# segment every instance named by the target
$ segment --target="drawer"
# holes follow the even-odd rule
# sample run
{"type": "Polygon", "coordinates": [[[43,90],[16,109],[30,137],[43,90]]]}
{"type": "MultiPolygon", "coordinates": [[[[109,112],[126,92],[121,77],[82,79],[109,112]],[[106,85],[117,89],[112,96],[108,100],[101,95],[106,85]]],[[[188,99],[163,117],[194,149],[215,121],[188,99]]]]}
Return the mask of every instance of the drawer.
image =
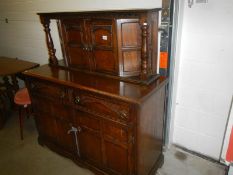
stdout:
{"type": "Polygon", "coordinates": [[[89,93],[85,91],[80,90],[75,90],[73,93],[73,104],[80,109],[85,110],[83,111],[91,112],[92,114],[100,116],[117,121],[128,121],[130,118],[130,104],[127,103],[119,100],[104,96],[98,95],[93,93],[89,93]]]}
{"type": "Polygon", "coordinates": [[[53,100],[48,99],[42,96],[33,96],[32,98],[33,104],[32,102],[34,113],[37,113],[42,115],[49,114],[49,116],[66,121],[72,121],[73,113],[73,109],[68,105],[63,104],[55,101],[53,100]]]}
{"type": "Polygon", "coordinates": [[[103,124],[103,132],[105,139],[112,140],[110,141],[115,141],[125,143],[127,143],[128,139],[128,129],[126,128],[115,125],[111,122],[106,122],[106,120],[103,124]]]}
{"type": "Polygon", "coordinates": [[[78,111],[76,111],[76,117],[78,117],[79,121],[79,125],[83,128],[88,129],[86,130],[96,131],[100,131],[100,121],[96,118],[90,114],[84,112],[78,111]]]}
{"type": "Polygon", "coordinates": [[[32,81],[32,95],[42,96],[47,98],[54,99],[66,100],[67,101],[69,100],[68,91],[67,89],[62,86],[57,85],[57,84],[45,82],[43,81],[32,81]]]}

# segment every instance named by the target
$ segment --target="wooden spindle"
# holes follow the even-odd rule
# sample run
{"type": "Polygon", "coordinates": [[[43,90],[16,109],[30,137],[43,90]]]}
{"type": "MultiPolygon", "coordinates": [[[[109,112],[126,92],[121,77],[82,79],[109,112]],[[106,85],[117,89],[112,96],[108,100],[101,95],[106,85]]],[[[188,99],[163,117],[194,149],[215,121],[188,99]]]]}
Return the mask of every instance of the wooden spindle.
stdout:
{"type": "Polygon", "coordinates": [[[144,22],[141,27],[142,31],[142,39],[141,56],[141,79],[143,79],[144,80],[148,78],[148,24],[145,22],[144,22]]]}
{"type": "Polygon", "coordinates": [[[42,25],[43,25],[46,36],[46,41],[48,49],[49,57],[49,63],[53,65],[57,65],[58,64],[58,60],[55,54],[56,50],[54,47],[53,41],[52,38],[50,31],[51,31],[50,26],[50,20],[49,18],[45,18],[42,16],[40,17],[41,21],[42,25]]]}

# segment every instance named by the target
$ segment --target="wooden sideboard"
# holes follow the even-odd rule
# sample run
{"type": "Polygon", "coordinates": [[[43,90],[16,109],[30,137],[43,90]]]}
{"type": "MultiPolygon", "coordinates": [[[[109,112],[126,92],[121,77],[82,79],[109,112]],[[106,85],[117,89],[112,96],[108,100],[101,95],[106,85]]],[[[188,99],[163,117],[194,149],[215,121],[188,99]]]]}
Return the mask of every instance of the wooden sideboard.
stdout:
{"type": "Polygon", "coordinates": [[[167,78],[157,75],[157,68],[157,9],[144,10],[64,13],[40,13],[41,21],[45,30],[49,54],[49,64],[24,73],[34,109],[36,125],[39,133],[38,141],[41,145],[45,145],[56,152],[68,157],[81,166],[87,167],[97,174],[122,175],[152,175],[163,162],[163,155],[162,151],[164,135],[164,127],[166,104],[167,78]],[[57,19],[60,33],[61,45],[63,50],[64,60],[59,61],[56,57],[49,26],[50,19],[57,19]]]}

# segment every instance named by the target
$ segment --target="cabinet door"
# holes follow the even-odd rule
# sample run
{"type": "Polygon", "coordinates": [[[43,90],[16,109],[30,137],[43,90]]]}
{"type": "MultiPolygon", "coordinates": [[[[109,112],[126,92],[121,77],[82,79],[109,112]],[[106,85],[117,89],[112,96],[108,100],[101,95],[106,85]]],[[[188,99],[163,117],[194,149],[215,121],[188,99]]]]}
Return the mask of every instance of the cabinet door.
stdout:
{"type": "Polygon", "coordinates": [[[105,151],[106,159],[106,167],[111,173],[111,174],[132,175],[134,171],[134,167],[133,163],[134,157],[133,150],[134,138],[130,129],[127,127],[119,126],[121,125],[108,121],[103,121],[103,134],[105,151]]]}
{"type": "Polygon", "coordinates": [[[139,22],[139,19],[118,19],[117,21],[117,25],[118,45],[119,67],[121,76],[132,76],[139,75],[141,70],[141,35],[142,35],[139,22]]]}
{"type": "Polygon", "coordinates": [[[56,119],[57,137],[57,144],[66,152],[70,153],[74,153],[76,150],[75,143],[75,139],[73,134],[69,132],[72,126],[73,126],[72,115],[73,117],[73,112],[72,108],[66,105],[59,103],[54,102],[52,111],[53,115],[56,119]]]}
{"type": "Polygon", "coordinates": [[[89,69],[90,67],[90,63],[88,47],[85,23],[85,20],[81,19],[65,19],[60,21],[60,34],[62,42],[63,53],[66,58],[68,66],[81,68],[82,69],[89,69]]]}
{"type": "Polygon", "coordinates": [[[54,117],[52,115],[52,110],[51,112],[52,107],[52,103],[44,98],[41,98],[37,96],[32,96],[34,114],[35,116],[35,120],[37,128],[39,133],[39,137],[40,137],[43,139],[45,139],[55,143],[57,142],[57,134],[56,121],[54,117]],[[46,104],[45,102],[46,100],[46,104]]]}
{"type": "Polygon", "coordinates": [[[100,121],[92,115],[76,110],[75,116],[76,120],[76,128],[77,126],[79,132],[78,135],[78,145],[80,153],[80,158],[85,161],[94,165],[98,167],[101,167],[103,158],[102,157],[101,141],[100,128],[100,121]]]}
{"type": "Polygon", "coordinates": [[[33,107],[35,115],[36,125],[38,129],[39,133],[39,137],[43,140],[45,140],[52,143],[58,147],[64,153],[72,155],[76,150],[74,136],[68,132],[71,128],[72,124],[72,109],[68,106],[65,105],[58,101],[52,100],[48,98],[44,97],[40,97],[36,95],[33,95],[32,99],[33,103],[33,107]]]}
{"type": "Polygon", "coordinates": [[[101,72],[105,72],[115,74],[117,74],[117,66],[118,68],[117,61],[116,36],[115,27],[114,20],[99,19],[92,19],[88,24],[89,32],[89,36],[90,50],[92,55],[93,63],[93,69],[96,71],[101,72]]]}

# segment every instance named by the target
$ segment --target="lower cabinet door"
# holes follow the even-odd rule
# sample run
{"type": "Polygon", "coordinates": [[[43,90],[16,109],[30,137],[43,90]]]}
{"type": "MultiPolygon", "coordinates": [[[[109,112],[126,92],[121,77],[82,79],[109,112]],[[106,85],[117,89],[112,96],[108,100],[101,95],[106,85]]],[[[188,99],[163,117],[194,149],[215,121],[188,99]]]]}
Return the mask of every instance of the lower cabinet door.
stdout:
{"type": "Polygon", "coordinates": [[[110,174],[114,174],[129,175],[133,174],[133,163],[132,165],[133,159],[133,155],[132,150],[133,142],[134,142],[131,135],[130,129],[125,126],[122,126],[118,124],[112,122],[106,121],[104,121],[102,130],[103,132],[103,136],[105,149],[106,161],[106,166],[112,173],[110,174]]]}
{"type": "Polygon", "coordinates": [[[56,121],[54,117],[52,115],[52,110],[51,112],[52,107],[52,103],[51,102],[47,100],[47,101],[45,104],[46,99],[41,97],[33,96],[32,99],[33,103],[33,107],[35,118],[36,125],[39,133],[39,137],[44,140],[45,139],[48,141],[55,143],[56,143],[57,139],[57,134],[56,121]]]}
{"type": "Polygon", "coordinates": [[[35,119],[37,128],[39,133],[39,137],[48,141],[55,143],[57,142],[57,133],[56,124],[56,120],[48,114],[44,113],[35,113],[35,119]]]}
{"type": "Polygon", "coordinates": [[[101,144],[101,138],[98,136],[97,136],[90,131],[86,130],[86,128],[82,128],[82,132],[79,135],[80,145],[80,156],[83,160],[95,165],[95,166],[100,167],[102,166],[102,161],[101,144]]]}
{"type": "Polygon", "coordinates": [[[52,108],[52,113],[53,115],[56,119],[57,139],[57,144],[67,153],[72,153],[76,152],[75,140],[75,136],[73,132],[76,132],[72,130],[73,125],[73,109],[67,105],[61,103],[55,102],[54,101],[52,108]]]}
{"type": "Polygon", "coordinates": [[[128,128],[107,120],[88,113],[76,110],[75,119],[76,117],[76,128],[78,128],[78,145],[80,152],[80,159],[105,171],[112,175],[132,175],[134,171],[133,168],[133,155],[132,151],[133,141],[129,140],[131,133],[128,128]]]}
{"type": "Polygon", "coordinates": [[[106,155],[106,165],[107,169],[109,169],[112,173],[113,174],[129,175],[132,173],[128,173],[128,150],[122,147],[121,146],[108,141],[105,141],[105,143],[106,151],[105,149],[106,155]]]}
{"type": "Polygon", "coordinates": [[[58,101],[48,99],[43,97],[33,96],[33,107],[35,115],[36,124],[39,132],[40,139],[42,139],[42,141],[46,139],[46,141],[51,143],[59,148],[63,153],[68,154],[73,157],[73,154],[76,150],[75,143],[75,139],[73,134],[68,131],[71,129],[72,123],[72,110],[69,106],[65,105],[58,101]]]}
{"type": "Polygon", "coordinates": [[[62,119],[57,118],[56,120],[57,128],[57,144],[63,149],[65,153],[76,153],[77,149],[76,151],[75,140],[75,136],[71,133],[70,132],[72,125],[73,124],[69,121],[62,119]]]}
{"type": "Polygon", "coordinates": [[[102,167],[103,162],[102,151],[102,147],[100,129],[100,121],[96,118],[90,114],[83,112],[77,110],[75,114],[76,124],[76,128],[78,128],[78,147],[80,152],[79,155],[82,160],[97,167],[102,167]]]}

